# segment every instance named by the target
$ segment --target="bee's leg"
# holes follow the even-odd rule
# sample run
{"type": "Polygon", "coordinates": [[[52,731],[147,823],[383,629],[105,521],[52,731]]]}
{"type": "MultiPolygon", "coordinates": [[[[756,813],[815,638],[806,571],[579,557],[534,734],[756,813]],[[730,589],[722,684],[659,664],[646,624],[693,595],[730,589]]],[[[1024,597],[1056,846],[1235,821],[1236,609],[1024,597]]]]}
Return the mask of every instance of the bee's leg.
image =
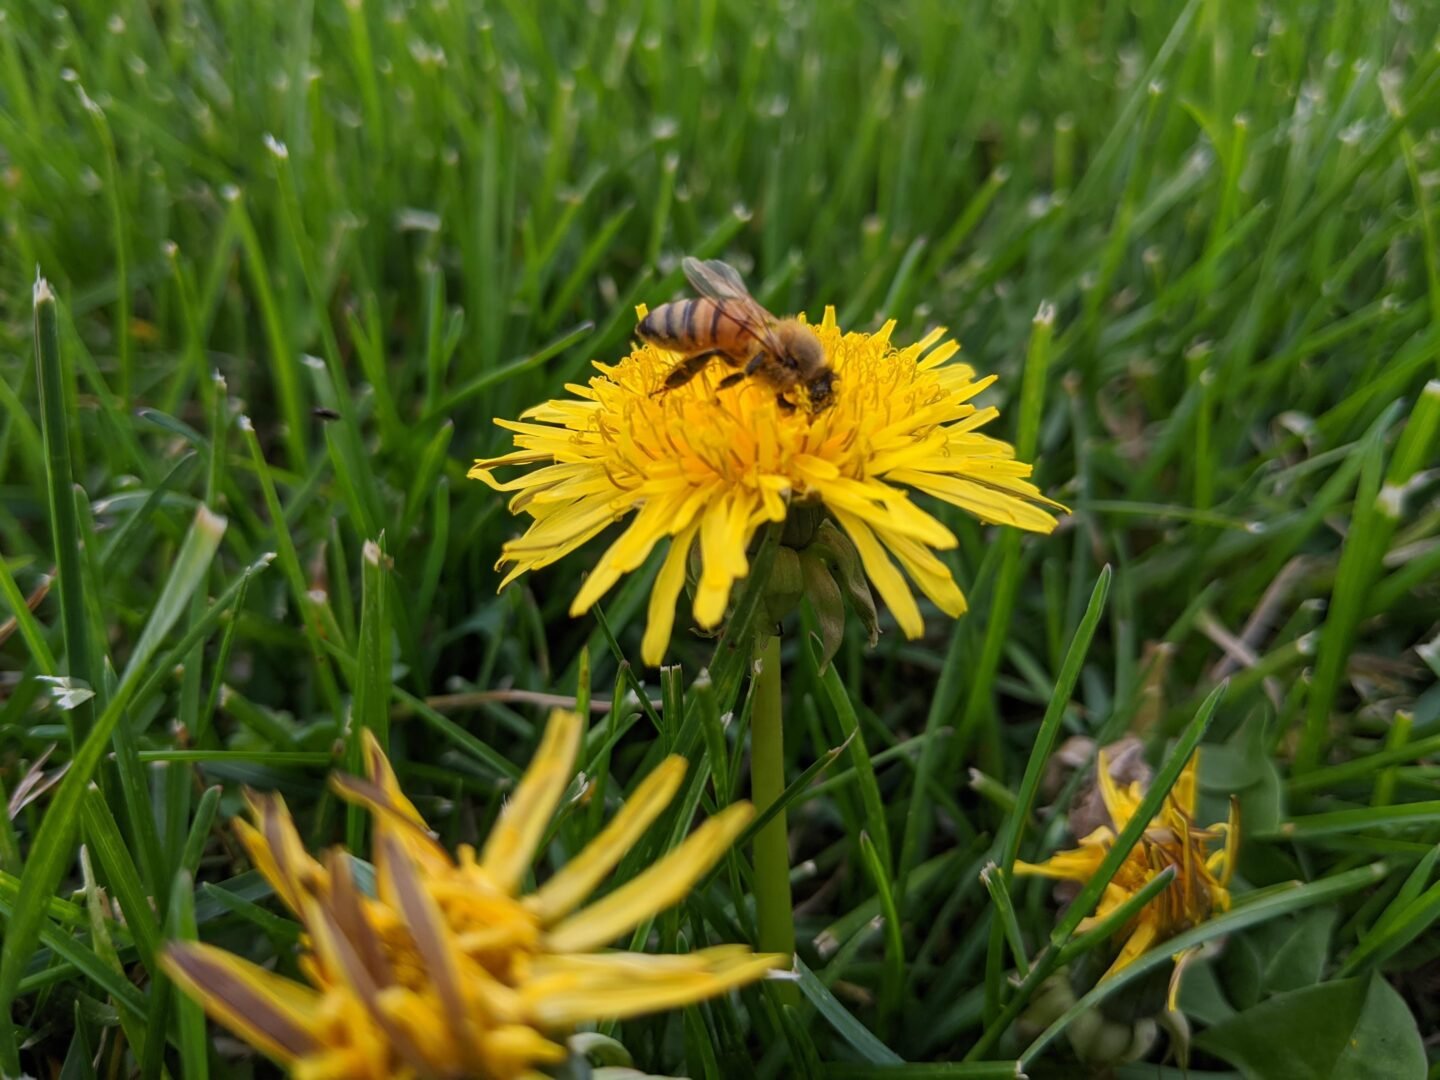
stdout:
{"type": "Polygon", "coordinates": [[[776,398],[777,403],[780,409],[784,413],[789,414],[794,412],[796,408],[795,404],[786,399],[782,393],[777,393],[776,398]]]}
{"type": "Polygon", "coordinates": [[[662,390],[673,390],[686,384],[701,372],[713,359],[728,355],[719,350],[709,350],[686,358],[678,363],[668,374],[662,386],[662,390]]]}
{"type": "Polygon", "coordinates": [[[734,385],[743,380],[746,376],[744,372],[737,372],[723,378],[718,384],[717,389],[725,389],[734,385]]]}
{"type": "Polygon", "coordinates": [[[761,350],[752,358],[745,367],[743,374],[747,376],[752,375],[764,364],[769,355],[766,351],[761,350]]]}

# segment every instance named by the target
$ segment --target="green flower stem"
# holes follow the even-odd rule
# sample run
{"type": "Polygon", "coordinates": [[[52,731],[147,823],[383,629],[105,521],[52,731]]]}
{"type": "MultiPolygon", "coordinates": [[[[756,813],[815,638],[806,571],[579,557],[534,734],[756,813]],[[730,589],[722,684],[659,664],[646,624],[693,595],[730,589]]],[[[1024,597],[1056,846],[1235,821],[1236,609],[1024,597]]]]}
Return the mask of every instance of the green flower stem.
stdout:
{"type": "MultiPolygon", "coordinates": [[[[757,669],[751,723],[751,770],[752,798],[758,812],[764,813],[785,791],[780,645],[779,637],[763,632],[756,637],[757,669]]],[[[782,809],[756,835],[754,845],[758,941],[760,951],[794,955],[795,935],[790,887],[787,818],[782,809]]],[[[786,985],[783,990],[794,993],[794,987],[786,985]]]]}

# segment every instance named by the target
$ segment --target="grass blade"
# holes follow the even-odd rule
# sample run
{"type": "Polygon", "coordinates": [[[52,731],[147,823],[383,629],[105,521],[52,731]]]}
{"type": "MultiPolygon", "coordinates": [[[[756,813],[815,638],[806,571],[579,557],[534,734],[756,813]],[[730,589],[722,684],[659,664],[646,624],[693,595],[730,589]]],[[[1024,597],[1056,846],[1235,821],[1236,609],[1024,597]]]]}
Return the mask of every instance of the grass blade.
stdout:
{"type": "MultiPolygon", "coordinates": [[[[1021,534],[1016,530],[1006,530],[999,540],[1001,555],[982,645],[957,731],[955,753],[965,753],[983,720],[988,721],[981,746],[981,767],[994,766],[998,743],[998,732],[994,717],[993,685],[1010,631],[1020,580],[1021,534]]],[[[1024,461],[1033,460],[1038,438],[1042,409],[1045,401],[1056,307],[1045,301],[1039,307],[1033,319],[1022,384],[1016,451],[1024,461]]]]}
{"type": "Polygon", "coordinates": [[[143,964],[150,973],[155,972],[155,956],[160,944],[160,928],[124,838],[102,793],[92,785],[89,789],[84,808],[86,834],[90,847],[125,917],[125,922],[133,937],[143,964]]]}
{"type": "Polygon", "coordinates": [[[1083,617],[1071,641],[1029,757],[1017,796],[1017,805],[1006,820],[995,844],[1000,857],[1000,870],[1006,883],[1010,880],[1023,836],[1025,825],[1034,806],[1043,774],[1059,732],[1065,710],[1071,699],[1092,640],[1104,611],[1112,576],[1111,569],[1107,564],[1098,577],[1083,617]]]}
{"type": "MultiPolygon", "coordinates": [[[[354,775],[365,775],[362,734],[367,729],[386,750],[389,745],[389,706],[391,683],[391,625],[386,603],[388,588],[388,563],[382,534],[379,542],[367,541],[362,550],[362,592],[359,648],[353,683],[353,717],[347,728],[347,747],[345,757],[349,771],[354,775]]],[[[353,805],[347,807],[347,843],[351,851],[362,850],[364,825],[367,815],[363,809],[353,805]]]]}
{"type": "MultiPolygon", "coordinates": [[[[178,995],[174,1003],[179,1040],[181,1075],[189,1080],[208,1080],[208,1042],[204,1012],[200,1004],[184,995],[178,995]]],[[[183,870],[176,875],[168,907],[167,940],[196,941],[198,936],[194,907],[194,886],[190,872],[183,870]]]]}
{"type": "Polygon", "coordinates": [[[821,1015],[864,1061],[873,1065],[901,1065],[903,1060],[860,1023],[831,993],[797,955],[794,968],[798,972],[800,990],[821,1015]]]}
{"type": "Polygon", "coordinates": [[[851,760],[855,769],[866,819],[866,829],[871,832],[877,856],[888,874],[894,865],[885,805],[876,779],[872,760],[866,748],[855,709],[835,664],[828,664],[823,672],[818,671],[819,657],[814,640],[807,636],[802,645],[813,675],[817,676],[845,742],[849,747],[851,760]]]}
{"type": "Polygon", "coordinates": [[[991,933],[1002,932],[1009,945],[1017,968],[1022,978],[1029,975],[1029,962],[1013,904],[1003,876],[996,864],[990,863],[981,871],[981,879],[990,895],[996,914],[995,925],[998,929],[991,933]]]}
{"type": "Polygon", "coordinates": [[[788,785],[779,799],[756,816],[736,840],[734,847],[742,848],[779,812],[793,803],[801,797],[814,779],[826,770],[849,747],[848,737],[843,743],[829,750],[814,761],[804,772],[788,785]]]}
{"type": "Polygon", "coordinates": [[[885,948],[879,1004],[879,1027],[882,1035],[887,1034],[899,1008],[901,995],[905,980],[905,956],[899,915],[888,872],[867,832],[861,832],[860,843],[862,860],[876,889],[884,924],[885,948]]]}
{"type": "MultiPolygon", "coordinates": [[[[61,612],[61,620],[67,675],[94,688],[89,625],[82,583],[80,531],[75,507],[73,467],[71,453],[72,440],[64,387],[69,383],[59,345],[57,299],[48,281],[42,277],[35,282],[33,299],[36,360],[45,456],[49,514],[61,612]]],[[[65,714],[73,749],[85,738],[94,722],[94,703],[85,701],[65,714]]]]}

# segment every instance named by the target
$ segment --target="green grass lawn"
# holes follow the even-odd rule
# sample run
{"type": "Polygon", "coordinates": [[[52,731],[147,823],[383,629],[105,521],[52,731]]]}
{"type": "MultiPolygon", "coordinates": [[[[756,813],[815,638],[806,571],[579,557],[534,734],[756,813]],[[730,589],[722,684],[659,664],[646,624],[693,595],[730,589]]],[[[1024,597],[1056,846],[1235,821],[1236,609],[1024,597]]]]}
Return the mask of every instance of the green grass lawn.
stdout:
{"type": "MultiPolygon", "coordinates": [[[[898,344],[945,325],[975,370],[1000,376],[981,400],[1069,514],[1049,537],[993,527],[922,497],[961,542],[943,555],[971,602],[957,621],[924,603],[927,636],[907,641],[883,606],[877,647],[853,619],[831,667],[820,670],[810,606],[787,619],[782,637],[785,804],[800,977],[601,1027],[648,1073],[696,1076],[1181,1076],[1174,1048],[1189,1041],[1189,1075],[1440,1077],[1440,244],[1440,5],[1334,2],[689,2],[126,3],[14,1],[0,19],[0,796],[0,1076],[274,1076],[274,1068],[202,1018],[157,968],[163,941],[196,936],[294,976],[298,928],[234,839],[245,786],[283,794],[310,849],[345,841],[368,860],[366,818],[325,789],[329,772],[360,770],[362,728],[383,735],[404,788],[447,848],[482,841],[539,741],[551,700],[595,702],[574,783],[530,880],[542,882],[590,841],[664,752],[692,758],[682,803],[636,845],[609,880],[628,879],[746,793],[750,716],[769,707],[743,647],[762,582],[741,583],[742,624],[719,639],[692,634],[683,604],[664,671],[641,664],[639,647],[659,552],[581,619],[567,609],[605,538],[499,592],[495,560],[523,525],[467,468],[512,444],[497,426],[628,352],[636,310],[683,294],[682,255],[733,262],[766,307],[869,331],[894,318],[898,344]],[[1200,742],[1199,825],[1241,814],[1232,903],[1090,990],[1123,938],[1075,927],[1104,880],[1068,909],[1051,882],[1004,871],[1075,845],[1065,819],[1093,777],[1094,748],[1135,734],[1154,772],[1144,822],[1200,742]],[[1160,1033],[1141,1063],[1116,1064],[1154,1028],[1173,951],[1202,944],[1179,998],[1192,1038],[1160,1033]]],[[[634,947],[665,954],[756,938],[754,847],[747,836],[693,892],[635,935],[634,947]]]]}

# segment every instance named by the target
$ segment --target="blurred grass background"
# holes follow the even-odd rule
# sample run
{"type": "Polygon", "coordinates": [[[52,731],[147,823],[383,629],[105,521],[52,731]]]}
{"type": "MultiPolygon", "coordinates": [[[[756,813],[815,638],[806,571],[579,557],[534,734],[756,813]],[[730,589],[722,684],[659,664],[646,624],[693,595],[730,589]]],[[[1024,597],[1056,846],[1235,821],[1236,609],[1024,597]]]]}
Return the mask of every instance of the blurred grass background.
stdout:
{"type": "MultiPolygon", "coordinates": [[[[1383,967],[1422,1033],[1440,1025],[1440,892],[1429,882],[1440,828],[1440,487],[1436,486],[1440,289],[1434,201],[1440,158],[1440,10],[1425,4],[1273,3],[640,3],[39,3],[17,0],[0,12],[0,615],[0,778],[13,810],[0,824],[0,914],[28,903],[48,949],[26,962],[15,1016],[32,1062],[78,1061],[105,1044],[128,983],[133,1026],[193,1041],[171,999],[152,988],[143,923],[169,926],[176,871],[198,872],[201,936],[284,954],[288,931],[223,834],[243,782],[284,792],[316,844],[343,835],[344,814],[320,789],[351,707],[389,720],[402,775],[448,843],[482,833],[544,716],[521,691],[572,696],[584,678],[617,709],[596,719],[591,778],[604,806],[669,739],[713,644],[679,634],[671,679],[621,664],[637,645],[649,573],[635,575],[593,620],[567,618],[583,554],[495,595],[494,558],[518,525],[465,468],[507,443],[490,418],[514,415],[625,350],[636,304],[676,295],[682,254],[729,259],[773,311],[836,309],[849,327],[897,319],[901,341],[946,324],[980,372],[997,372],[998,435],[1032,426],[1040,485],[1075,511],[1052,538],[1021,537],[946,518],[963,542],[951,559],[973,608],[953,626],[932,611],[927,641],[847,642],[834,679],[822,681],[798,631],[786,637],[792,778],[858,725],[867,753],[840,759],[790,807],[803,957],[824,1022],[791,1024],[758,993],[619,1030],[646,1067],[705,1075],[782,1074],[815,1056],[854,1063],[959,1058],[995,1025],[1006,990],[978,869],[1008,810],[1102,565],[1114,578],[1073,692],[1056,698],[1064,733],[1106,741],[1136,730],[1158,754],[1223,677],[1231,680],[1210,731],[1207,806],[1244,791],[1246,886],[1335,882],[1384,855],[1383,881],[1345,890],[1324,927],[1292,914],[1231,939],[1200,1025],[1383,967]],[[60,901],[17,892],[71,736],[102,716],[132,668],[113,764],[99,765],[115,843],[95,871],[126,911],[112,967],[69,891],[83,882],[67,842],[60,901]],[[37,266],[57,292],[58,410],[80,495],[73,516],[51,509],[31,323],[37,266]],[[50,588],[56,539],[80,551],[68,600],[50,588]],[[67,711],[41,676],[65,671],[98,694],[67,711]],[[181,548],[200,504],[229,519],[211,561],[203,527],[181,548]],[[864,830],[887,838],[878,884],[860,850],[864,830]],[[663,706],[653,717],[624,696],[637,682],[663,706]],[[898,938],[870,921],[898,898],[898,938]],[[1027,364],[1044,394],[1019,401],[1027,364]]],[[[732,878],[663,919],[667,946],[749,926],[732,878]]],[[[1032,951],[1054,921],[1049,888],[1017,885],[1015,915],[1032,951]]],[[[1041,818],[1026,842],[1037,856],[1063,840],[1063,815],[1041,818]]],[[[573,851],[600,818],[576,811],[555,842],[573,851]]],[[[83,829],[94,855],[108,814],[88,806],[83,829]]]]}

